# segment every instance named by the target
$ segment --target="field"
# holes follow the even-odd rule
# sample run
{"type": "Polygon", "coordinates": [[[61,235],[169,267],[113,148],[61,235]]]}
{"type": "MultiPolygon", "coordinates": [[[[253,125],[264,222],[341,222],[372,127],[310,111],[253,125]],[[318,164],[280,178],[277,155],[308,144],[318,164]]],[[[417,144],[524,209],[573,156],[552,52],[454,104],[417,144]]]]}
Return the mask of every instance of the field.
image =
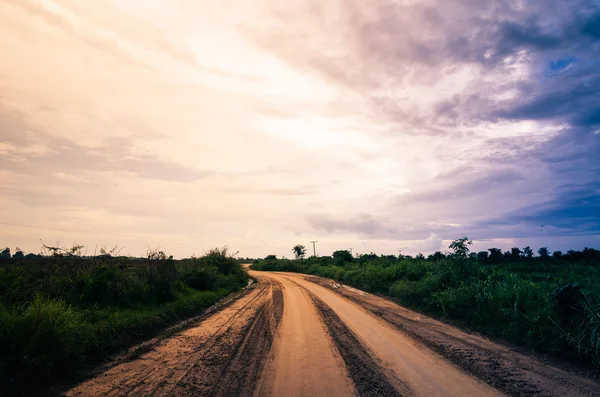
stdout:
{"type": "Polygon", "coordinates": [[[198,313],[247,283],[248,276],[237,261],[229,255],[226,249],[214,249],[203,257],[175,260],[160,251],[150,252],[147,259],[134,259],[123,257],[113,257],[107,254],[90,258],[83,258],[65,250],[55,250],[52,255],[43,257],[15,257],[0,260],[0,389],[18,395],[34,383],[38,387],[64,379],[70,379],[84,366],[99,362],[136,342],[144,340],[177,321],[198,313]]]}
{"type": "Polygon", "coordinates": [[[532,352],[542,353],[591,367],[600,367],[600,251],[587,249],[582,252],[569,251],[566,255],[549,256],[546,251],[535,257],[527,250],[514,249],[505,253],[494,249],[481,253],[468,255],[468,250],[446,255],[439,252],[428,257],[389,256],[365,255],[355,258],[347,251],[338,251],[331,257],[314,257],[294,260],[278,259],[272,256],[254,262],[251,269],[305,273],[333,279],[359,289],[384,295],[405,306],[463,327],[525,348],[532,352]]]}

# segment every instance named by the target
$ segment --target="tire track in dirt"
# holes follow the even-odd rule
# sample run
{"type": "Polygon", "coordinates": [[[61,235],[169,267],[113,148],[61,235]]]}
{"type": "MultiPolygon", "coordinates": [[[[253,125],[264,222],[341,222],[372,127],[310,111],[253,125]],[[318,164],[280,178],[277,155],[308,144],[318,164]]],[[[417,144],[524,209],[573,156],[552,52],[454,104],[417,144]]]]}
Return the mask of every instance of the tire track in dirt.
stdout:
{"type": "Polygon", "coordinates": [[[385,373],[393,373],[396,379],[400,379],[408,385],[417,396],[432,396],[446,397],[479,396],[498,397],[504,394],[457,368],[413,338],[401,332],[382,319],[353,302],[320,285],[308,281],[298,274],[286,273],[276,273],[279,278],[291,280],[304,287],[319,298],[336,313],[341,320],[373,354],[385,373]]]}
{"type": "Polygon", "coordinates": [[[392,374],[385,375],[383,369],[377,364],[369,351],[335,313],[331,308],[313,294],[309,293],[341,355],[344,360],[350,376],[360,397],[376,397],[380,396],[393,397],[413,397],[414,393],[407,385],[399,380],[394,378],[392,374]],[[395,388],[387,378],[394,379],[395,388]]]}
{"type": "Polygon", "coordinates": [[[158,395],[219,395],[218,381],[229,381],[236,384],[239,391],[247,390],[244,395],[251,395],[254,382],[249,385],[260,373],[267,353],[261,353],[272,341],[274,320],[264,321],[269,318],[275,318],[275,308],[272,291],[278,289],[269,281],[260,281],[259,286],[204,320],[196,326],[160,342],[151,350],[130,361],[118,365],[66,392],[66,396],[91,395],[97,396],[158,395]],[[241,371],[226,371],[228,367],[233,368],[237,357],[247,357],[249,353],[255,357],[254,365],[241,371]],[[262,339],[256,336],[262,334],[262,339]]]}
{"type": "Polygon", "coordinates": [[[592,380],[583,378],[544,364],[535,358],[518,353],[506,347],[494,343],[478,335],[470,334],[395,304],[383,298],[349,287],[341,286],[333,281],[314,276],[308,276],[304,279],[322,286],[359,305],[438,354],[460,369],[474,376],[511,397],[520,397],[537,396],[541,397],[574,396],[595,397],[600,396],[600,385],[592,380]]]}
{"type": "Polygon", "coordinates": [[[227,366],[223,370],[210,395],[218,397],[226,397],[230,396],[249,397],[253,395],[255,387],[262,372],[273,342],[274,336],[282,317],[283,309],[283,298],[281,288],[278,282],[272,282],[272,299],[267,302],[254,321],[249,331],[240,344],[239,348],[231,358],[227,366]]]}
{"type": "Polygon", "coordinates": [[[281,324],[277,332],[265,369],[262,373],[254,395],[258,397],[275,396],[288,396],[292,397],[309,396],[313,397],[356,396],[356,390],[351,379],[348,375],[344,361],[329,335],[326,327],[307,291],[294,283],[275,274],[258,273],[250,272],[253,276],[281,282],[285,311],[275,311],[275,316],[281,316],[281,324]]]}

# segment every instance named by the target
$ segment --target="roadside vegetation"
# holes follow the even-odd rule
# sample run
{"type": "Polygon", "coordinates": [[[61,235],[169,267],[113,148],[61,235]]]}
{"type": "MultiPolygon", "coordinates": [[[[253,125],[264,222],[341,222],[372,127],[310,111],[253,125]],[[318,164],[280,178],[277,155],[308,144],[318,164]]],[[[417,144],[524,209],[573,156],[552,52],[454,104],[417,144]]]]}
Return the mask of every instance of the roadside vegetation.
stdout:
{"type": "Polygon", "coordinates": [[[0,251],[0,394],[20,394],[31,389],[74,376],[83,366],[97,363],[133,344],[153,336],[173,323],[196,314],[247,284],[248,276],[238,261],[231,256],[226,248],[212,250],[202,257],[176,260],[157,250],[150,251],[146,258],[131,258],[117,256],[116,250],[102,250],[100,256],[82,257],[80,246],[67,249],[56,247],[45,247],[46,255],[25,255],[18,249],[13,256],[8,249],[0,251]]]}
{"type": "Polygon", "coordinates": [[[522,346],[534,352],[542,353],[600,368],[600,251],[587,248],[583,251],[555,252],[551,254],[546,247],[539,249],[537,257],[530,247],[516,248],[506,252],[493,248],[477,253],[469,252],[471,242],[466,237],[454,241],[449,247],[450,252],[437,252],[428,256],[380,256],[371,254],[355,257],[348,251],[335,251],[331,257],[313,257],[304,259],[295,246],[296,260],[278,259],[273,255],[254,262],[251,268],[255,270],[299,272],[329,278],[362,290],[385,295],[405,306],[480,333],[505,340],[513,344],[522,346]]]}

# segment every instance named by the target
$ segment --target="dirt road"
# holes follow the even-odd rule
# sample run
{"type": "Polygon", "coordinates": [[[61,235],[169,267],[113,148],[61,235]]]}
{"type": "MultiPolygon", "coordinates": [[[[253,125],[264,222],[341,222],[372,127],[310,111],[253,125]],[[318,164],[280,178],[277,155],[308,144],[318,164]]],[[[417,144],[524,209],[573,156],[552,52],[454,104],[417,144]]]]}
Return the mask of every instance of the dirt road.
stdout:
{"type": "Polygon", "coordinates": [[[384,299],[347,287],[343,287],[324,279],[284,273],[250,272],[259,282],[246,293],[232,300],[184,331],[156,342],[145,352],[118,363],[64,394],[71,396],[182,395],[214,396],[483,396],[600,396],[600,384],[547,365],[532,357],[523,355],[478,336],[464,332],[396,305],[384,299]]]}

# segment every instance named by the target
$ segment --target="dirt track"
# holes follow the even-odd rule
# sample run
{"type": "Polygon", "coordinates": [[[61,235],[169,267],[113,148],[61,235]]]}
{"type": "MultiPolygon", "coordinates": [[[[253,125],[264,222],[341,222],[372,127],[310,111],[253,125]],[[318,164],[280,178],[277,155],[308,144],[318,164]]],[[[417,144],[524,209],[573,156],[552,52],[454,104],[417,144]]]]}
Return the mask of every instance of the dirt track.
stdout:
{"type": "Polygon", "coordinates": [[[260,281],[255,287],[186,330],[155,344],[151,350],[118,364],[67,392],[69,396],[184,395],[209,396],[446,396],[600,396],[600,384],[543,364],[535,358],[522,355],[479,336],[466,333],[401,307],[381,298],[318,278],[286,273],[250,272],[260,281]]]}

